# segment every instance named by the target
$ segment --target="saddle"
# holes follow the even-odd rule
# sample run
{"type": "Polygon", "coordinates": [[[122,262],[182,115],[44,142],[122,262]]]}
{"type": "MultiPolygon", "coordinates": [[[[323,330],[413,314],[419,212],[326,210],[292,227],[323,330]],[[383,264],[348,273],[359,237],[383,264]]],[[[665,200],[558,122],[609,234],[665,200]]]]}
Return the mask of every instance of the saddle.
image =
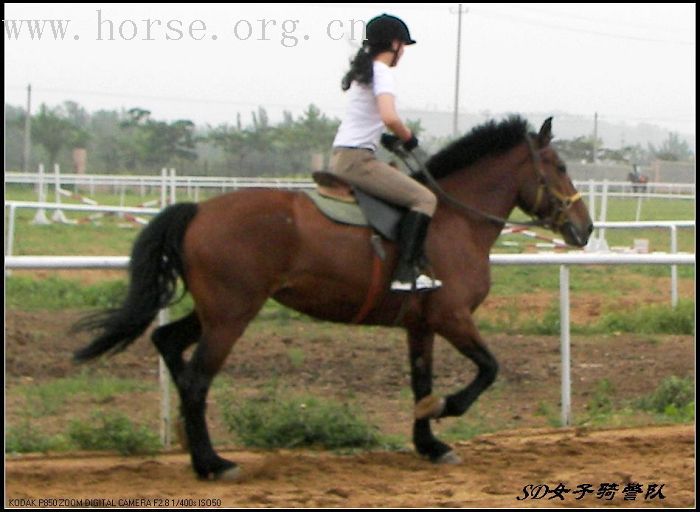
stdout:
{"type": "Polygon", "coordinates": [[[397,241],[398,237],[399,223],[408,209],[387,202],[363,191],[349,184],[330,172],[319,171],[312,174],[313,178],[317,185],[317,189],[312,191],[305,191],[323,214],[330,219],[338,223],[359,226],[368,226],[389,241],[397,241]]]}

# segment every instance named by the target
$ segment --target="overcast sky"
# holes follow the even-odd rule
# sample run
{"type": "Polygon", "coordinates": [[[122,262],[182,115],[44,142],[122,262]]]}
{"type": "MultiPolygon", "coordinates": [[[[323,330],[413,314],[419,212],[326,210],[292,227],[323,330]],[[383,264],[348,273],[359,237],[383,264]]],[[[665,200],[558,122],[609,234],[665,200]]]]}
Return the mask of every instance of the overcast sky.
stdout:
{"type": "MultiPolygon", "coordinates": [[[[453,110],[454,104],[458,4],[5,4],[5,101],[15,105],[25,105],[27,84],[32,83],[34,107],[42,102],[54,105],[70,99],[90,110],[139,107],[150,109],[155,117],[168,119],[187,118],[199,124],[233,123],[239,111],[247,124],[251,110],[264,105],[274,121],[285,109],[298,113],[313,102],[330,115],[340,117],[345,105],[339,82],[362,39],[358,32],[351,41],[352,20],[366,20],[385,11],[405,20],[418,44],[408,48],[396,71],[399,109],[453,110]],[[64,20],[65,35],[54,37],[50,24],[46,24],[40,41],[21,20],[53,20],[64,20]]],[[[592,116],[597,111],[604,120],[656,124],[682,133],[695,134],[695,4],[639,4],[463,4],[460,103],[461,112],[562,112],[592,116]]]]}

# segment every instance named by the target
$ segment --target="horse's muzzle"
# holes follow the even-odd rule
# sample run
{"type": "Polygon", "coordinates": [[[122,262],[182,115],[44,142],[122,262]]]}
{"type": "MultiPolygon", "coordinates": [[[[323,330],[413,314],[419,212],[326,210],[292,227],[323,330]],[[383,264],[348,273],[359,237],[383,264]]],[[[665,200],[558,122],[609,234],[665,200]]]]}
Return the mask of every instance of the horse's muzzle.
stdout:
{"type": "Polygon", "coordinates": [[[590,223],[584,228],[579,227],[571,222],[565,222],[561,227],[560,231],[563,236],[565,242],[569,245],[579,247],[584,247],[587,245],[589,238],[592,233],[594,228],[592,223],[590,223]]]}

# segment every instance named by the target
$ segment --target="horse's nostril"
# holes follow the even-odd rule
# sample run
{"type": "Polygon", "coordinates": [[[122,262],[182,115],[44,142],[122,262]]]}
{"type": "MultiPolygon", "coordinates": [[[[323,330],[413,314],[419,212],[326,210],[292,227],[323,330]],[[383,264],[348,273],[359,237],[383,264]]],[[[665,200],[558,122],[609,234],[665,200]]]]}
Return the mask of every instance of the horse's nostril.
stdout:
{"type": "Polygon", "coordinates": [[[592,223],[590,225],[589,223],[588,230],[588,235],[592,234],[594,230],[594,227],[592,223]]]}

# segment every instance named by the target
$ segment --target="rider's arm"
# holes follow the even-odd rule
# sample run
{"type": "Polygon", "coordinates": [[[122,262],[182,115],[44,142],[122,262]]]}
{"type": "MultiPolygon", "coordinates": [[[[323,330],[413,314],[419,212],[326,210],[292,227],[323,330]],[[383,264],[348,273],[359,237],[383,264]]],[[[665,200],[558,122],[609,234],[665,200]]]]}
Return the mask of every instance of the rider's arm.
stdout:
{"type": "Polygon", "coordinates": [[[380,94],[376,97],[380,116],[384,124],[403,141],[407,141],[411,139],[412,135],[411,131],[401,120],[396,111],[394,95],[392,94],[380,94]]]}

